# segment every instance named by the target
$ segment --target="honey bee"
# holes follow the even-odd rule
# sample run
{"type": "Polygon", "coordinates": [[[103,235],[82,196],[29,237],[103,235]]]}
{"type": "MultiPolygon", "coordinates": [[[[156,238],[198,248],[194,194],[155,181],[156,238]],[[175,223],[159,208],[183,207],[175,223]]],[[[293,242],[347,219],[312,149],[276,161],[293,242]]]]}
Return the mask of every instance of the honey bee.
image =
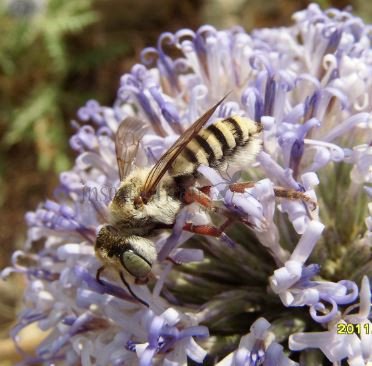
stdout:
{"type": "MultiPolygon", "coordinates": [[[[133,163],[137,154],[140,142],[146,130],[146,125],[141,120],[131,117],[126,118],[119,126],[116,135],[115,145],[121,183],[109,206],[109,223],[101,228],[96,239],[95,250],[97,257],[105,264],[97,272],[97,281],[105,266],[114,267],[131,294],[139,301],[147,306],[149,305],[134,294],[125,280],[123,271],[133,276],[137,283],[145,283],[157,258],[157,253],[153,242],[149,239],[156,230],[173,227],[178,213],[185,205],[195,202],[213,210],[213,203],[206,193],[207,189],[199,188],[195,186],[198,176],[197,168],[203,164],[221,171],[225,168],[227,163],[237,159],[252,160],[261,149],[262,143],[261,133],[262,129],[261,124],[240,116],[229,117],[203,128],[225,97],[193,123],[165,153],[152,168],[139,168],[133,163]]],[[[223,233],[223,229],[208,225],[198,225],[186,224],[183,229],[196,233],[220,237],[223,233]]],[[[303,193],[293,191],[286,195],[281,191],[278,195],[309,200],[303,193]]],[[[237,183],[229,188],[239,192],[252,184],[237,183]]]]}

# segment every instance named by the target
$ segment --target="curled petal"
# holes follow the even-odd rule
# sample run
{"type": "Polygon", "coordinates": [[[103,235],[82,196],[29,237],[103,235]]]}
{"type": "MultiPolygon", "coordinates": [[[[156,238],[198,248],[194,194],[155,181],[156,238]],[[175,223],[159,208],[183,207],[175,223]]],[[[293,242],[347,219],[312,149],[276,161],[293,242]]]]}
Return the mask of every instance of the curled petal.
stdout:
{"type": "Polygon", "coordinates": [[[335,316],[337,312],[338,308],[336,302],[331,298],[330,298],[326,300],[328,301],[331,306],[331,310],[326,310],[326,309],[325,305],[321,302],[318,303],[310,306],[310,314],[311,316],[314,320],[315,321],[319,323],[326,323],[333,319],[335,316]],[[318,311],[322,313],[326,312],[326,314],[324,315],[318,315],[318,311]]]}

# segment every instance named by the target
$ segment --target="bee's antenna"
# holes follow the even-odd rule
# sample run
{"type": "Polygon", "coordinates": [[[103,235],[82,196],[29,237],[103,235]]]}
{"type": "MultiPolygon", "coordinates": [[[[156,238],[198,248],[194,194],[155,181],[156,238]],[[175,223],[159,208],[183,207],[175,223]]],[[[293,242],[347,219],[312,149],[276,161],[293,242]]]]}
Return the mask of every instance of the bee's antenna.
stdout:
{"type": "Polygon", "coordinates": [[[96,273],[96,280],[99,284],[103,285],[103,283],[101,279],[100,278],[101,274],[105,268],[105,266],[101,266],[100,269],[99,267],[96,273]]]}
{"type": "Polygon", "coordinates": [[[122,281],[132,296],[141,303],[147,307],[149,307],[149,304],[145,302],[145,301],[141,299],[137,296],[135,294],[132,290],[129,285],[126,281],[122,272],[120,270],[119,274],[122,281]]]}

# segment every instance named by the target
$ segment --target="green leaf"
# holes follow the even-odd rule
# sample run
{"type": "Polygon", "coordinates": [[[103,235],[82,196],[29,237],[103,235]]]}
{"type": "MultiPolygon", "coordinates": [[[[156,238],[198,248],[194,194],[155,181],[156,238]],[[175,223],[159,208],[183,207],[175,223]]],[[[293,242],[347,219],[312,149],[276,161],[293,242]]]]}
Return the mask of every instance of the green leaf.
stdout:
{"type": "Polygon", "coordinates": [[[57,89],[54,87],[45,86],[47,87],[41,87],[33,91],[24,104],[16,111],[5,135],[3,142],[9,146],[19,142],[26,136],[30,136],[31,128],[34,123],[40,118],[47,113],[50,113],[55,107],[57,93],[57,89]]]}

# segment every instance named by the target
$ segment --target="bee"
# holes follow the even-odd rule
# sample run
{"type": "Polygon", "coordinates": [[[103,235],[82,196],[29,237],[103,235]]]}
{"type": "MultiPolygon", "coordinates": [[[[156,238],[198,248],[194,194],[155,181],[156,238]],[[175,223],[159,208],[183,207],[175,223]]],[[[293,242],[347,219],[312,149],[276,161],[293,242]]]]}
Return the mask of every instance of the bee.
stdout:
{"type": "MultiPolygon", "coordinates": [[[[229,162],[236,160],[252,160],[261,149],[262,143],[261,133],[262,129],[261,124],[240,116],[229,117],[203,128],[225,97],[217,103],[192,124],[162,156],[152,168],[135,167],[134,161],[137,154],[140,142],[146,130],[145,123],[136,118],[128,117],[119,125],[115,141],[117,159],[121,183],[109,206],[109,223],[101,228],[96,239],[95,248],[96,256],[105,264],[97,272],[97,281],[100,281],[100,275],[106,265],[114,268],[118,271],[123,282],[131,294],[139,301],[147,306],[149,305],[135,295],[126,281],[123,272],[128,273],[140,284],[146,283],[158,254],[150,237],[159,229],[172,228],[182,207],[193,202],[197,202],[205,207],[213,209],[213,203],[207,194],[208,189],[197,188],[195,184],[198,178],[197,168],[203,164],[223,172],[229,162]]],[[[219,237],[223,234],[223,229],[208,225],[198,225],[186,224],[183,229],[196,233],[219,237]]],[[[237,192],[245,190],[244,182],[229,186],[237,192]]],[[[308,201],[307,195],[292,191],[291,195],[308,201]]],[[[281,196],[286,195],[281,191],[281,196]]]]}

